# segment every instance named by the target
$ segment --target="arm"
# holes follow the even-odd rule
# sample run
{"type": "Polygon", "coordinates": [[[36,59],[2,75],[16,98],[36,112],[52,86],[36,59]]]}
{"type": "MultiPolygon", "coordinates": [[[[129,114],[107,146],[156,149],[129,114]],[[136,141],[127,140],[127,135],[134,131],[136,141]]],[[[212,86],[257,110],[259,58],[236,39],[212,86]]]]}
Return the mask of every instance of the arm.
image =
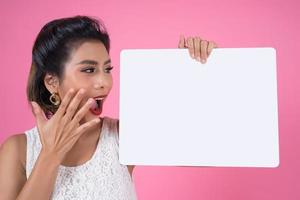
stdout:
{"type": "MultiPolygon", "coordinates": [[[[132,176],[133,171],[135,167],[135,165],[127,165],[128,170],[131,176],[132,176]]],[[[117,132],[119,135],[119,120],[117,120],[117,132]]]]}
{"type": "Polygon", "coordinates": [[[25,156],[25,152],[21,155],[19,150],[21,146],[22,150],[24,147],[23,142],[26,142],[26,138],[21,136],[16,135],[9,138],[1,145],[0,150],[0,195],[1,193],[0,199],[5,200],[16,199],[19,192],[22,188],[26,181],[25,168],[25,163],[21,161],[21,156],[25,156]]]}
{"type": "Polygon", "coordinates": [[[41,153],[31,174],[28,180],[26,178],[25,162],[26,154],[26,140],[25,135],[16,135],[7,139],[0,149],[0,188],[1,200],[13,200],[17,199],[19,200],[26,199],[37,200],[49,199],[54,186],[55,181],[57,174],[57,170],[59,165],[51,157],[41,153]]]}

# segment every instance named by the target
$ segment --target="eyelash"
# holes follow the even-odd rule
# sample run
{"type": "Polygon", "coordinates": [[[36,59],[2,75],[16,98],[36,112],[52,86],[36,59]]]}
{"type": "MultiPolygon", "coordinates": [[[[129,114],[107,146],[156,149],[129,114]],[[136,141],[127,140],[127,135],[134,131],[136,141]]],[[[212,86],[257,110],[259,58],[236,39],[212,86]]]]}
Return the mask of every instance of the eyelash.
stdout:
{"type": "MultiPolygon", "coordinates": [[[[95,67],[92,67],[84,69],[83,68],[82,72],[91,73],[93,73],[94,72],[96,68],[95,67]],[[91,70],[92,70],[94,71],[91,72],[87,72],[91,70]]],[[[109,67],[104,70],[109,70],[108,74],[109,72],[110,74],[110,72],[113,68],[114,67],[109,67]]]]}

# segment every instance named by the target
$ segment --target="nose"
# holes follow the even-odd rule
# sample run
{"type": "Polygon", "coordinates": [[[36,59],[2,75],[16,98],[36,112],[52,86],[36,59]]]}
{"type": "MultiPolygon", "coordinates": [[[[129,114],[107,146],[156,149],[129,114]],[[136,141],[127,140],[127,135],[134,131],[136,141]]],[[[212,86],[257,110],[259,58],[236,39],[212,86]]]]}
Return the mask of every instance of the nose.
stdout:
{"type": "Polygon", "coordinates": [[[104,75],[98,75],[95,79],[94,84],[94,88],[98,90],[100,89],[104,89],[108,87],[109,85],[110,80],[104,75]]]}

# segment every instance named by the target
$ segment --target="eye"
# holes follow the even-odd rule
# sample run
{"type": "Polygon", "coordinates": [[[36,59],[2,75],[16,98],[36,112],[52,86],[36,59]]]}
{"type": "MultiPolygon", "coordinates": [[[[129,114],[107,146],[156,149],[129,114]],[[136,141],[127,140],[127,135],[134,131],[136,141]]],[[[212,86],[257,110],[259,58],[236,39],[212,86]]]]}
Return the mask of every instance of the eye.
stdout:
{"type": "Polygon", "coordinates": [[[114,67],[108,67],[104,70],[108,71],[109,74],[110,72],[113,68],[114,67]]]}
{"type": "Polygon", "coordinates": [[[95,69],[94,67],[88,67],[82,70],[81,71],[81,72],[92,73],[96,70],[95,69]]]}

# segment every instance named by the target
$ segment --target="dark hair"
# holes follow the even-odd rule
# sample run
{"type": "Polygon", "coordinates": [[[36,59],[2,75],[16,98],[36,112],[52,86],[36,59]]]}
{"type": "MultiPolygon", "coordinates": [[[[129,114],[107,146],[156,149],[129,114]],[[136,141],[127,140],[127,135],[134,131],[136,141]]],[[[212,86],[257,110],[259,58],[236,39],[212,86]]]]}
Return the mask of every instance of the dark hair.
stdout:
{"type": "Polygon", "coordinates": [[[61,80],[64,75],[64,66],[70,57],[72,51],[79,47],[82,43],[90,40],[94,40],[102,42],[109,53],[110,41],[109,36],[103,23],[100,23],[99,20],[85,16],[73,16],[75,17],[57,19],[49,22],[40,31],[34,43],[32,51],[32,62],[27,85],[27,97],[28,101],[34,101],[38,103],[45,113],[50,112],[55,114],[57,107],[50,102],[49,98],[51,94],[44,85],[44,78],[47,73],[57,76],[61,80]]]}

